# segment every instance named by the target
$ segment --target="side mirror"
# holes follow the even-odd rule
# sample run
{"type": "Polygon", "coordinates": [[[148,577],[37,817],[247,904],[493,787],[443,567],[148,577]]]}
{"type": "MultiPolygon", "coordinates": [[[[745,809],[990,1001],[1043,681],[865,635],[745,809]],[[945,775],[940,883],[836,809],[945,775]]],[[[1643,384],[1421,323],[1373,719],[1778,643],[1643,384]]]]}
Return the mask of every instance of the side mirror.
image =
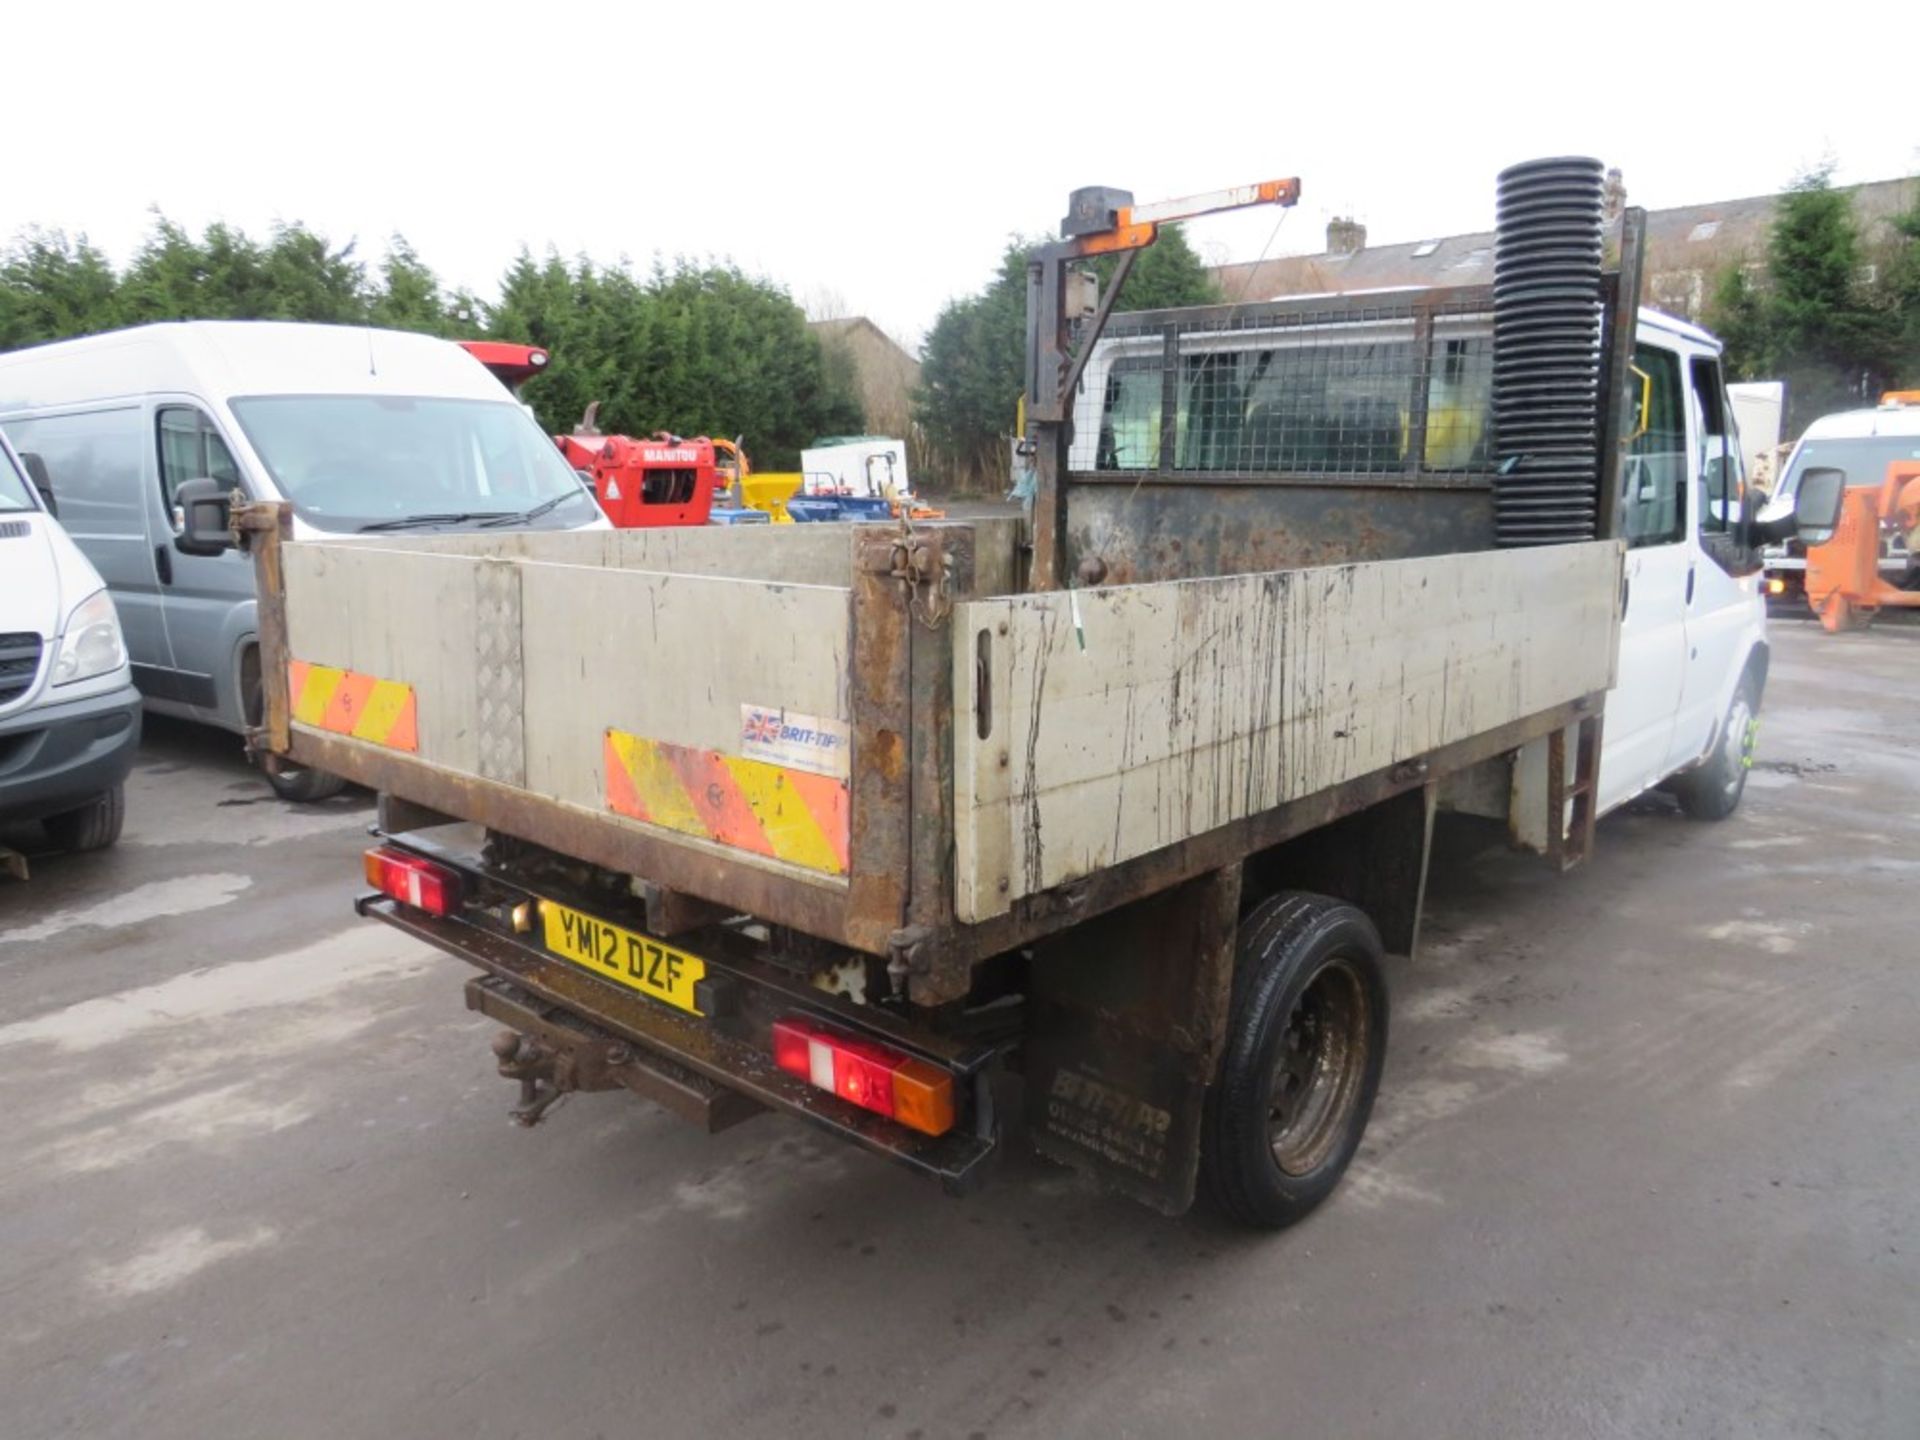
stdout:
{"type": "Polygon", "coordinates": [[[1831,467],[1810,467],[1803,472],[1795,498],[1793,521],[1797,537],[1807,546],[1821,545],[1831,540],[1838,526],[1848,479],[1843,470],[1831,467]]]}
{"type": "Polygon", "coordinates": [[[20,458],[30,481],[36,490],[47,513],[57,518],[58,508],[49,473],[42,455],[30,452],[20,452],[20,458]]]}
{"type": "Polygon", "coordinates": [[[1809,547],[1824,544],[1831,540],[1838,526],[1847,486],[1846,474],[1843,470],[1831,467],[1810,467],[1801,473],[1792,513],[1752,527],[1754,544],[1775,544],[1796,537],[1809,547]]]}
{"type": "Polygon", "coordinates": [[[175,488],[174,504],[181,521],[181,530],[175,544],[184,554],[212,557],[234,547],[234,541],[230,528],[231,490],[208,478],[199,478],[183,482],[175,488]]]}

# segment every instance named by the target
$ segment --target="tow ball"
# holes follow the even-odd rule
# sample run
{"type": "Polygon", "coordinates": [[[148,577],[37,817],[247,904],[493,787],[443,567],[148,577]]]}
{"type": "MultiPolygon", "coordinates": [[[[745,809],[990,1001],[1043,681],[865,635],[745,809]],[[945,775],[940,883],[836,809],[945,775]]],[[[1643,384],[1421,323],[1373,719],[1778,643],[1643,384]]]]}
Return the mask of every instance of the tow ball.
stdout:
{"type": "Polygon", "coordinates": [[[491,1043],[501,1076],[520,1082],[520,1102],[508,1111],[514,1123],[529,1128],[539,1123],[549,1109],[572,1092],[609,1090],[625,1084],[626,1068],[635,1056],[626,1044],[616,1041],[601,1041],[574,1046],[554,1046],[510,1028],[499,1031],[491,1043]]]}
{"type": "Polygon", "coordinates": [[[501,1076],[520,1082],[520,1103],[510,1109],[509,1114],[514,1123],[527,1128],[537,1125],[548,1111],[574,1087],[564,1082],[560,1074],[560,1057],[530,1038],[510,1029],[503,1029],[493,1038],[492,1047],[501,1076]]]}

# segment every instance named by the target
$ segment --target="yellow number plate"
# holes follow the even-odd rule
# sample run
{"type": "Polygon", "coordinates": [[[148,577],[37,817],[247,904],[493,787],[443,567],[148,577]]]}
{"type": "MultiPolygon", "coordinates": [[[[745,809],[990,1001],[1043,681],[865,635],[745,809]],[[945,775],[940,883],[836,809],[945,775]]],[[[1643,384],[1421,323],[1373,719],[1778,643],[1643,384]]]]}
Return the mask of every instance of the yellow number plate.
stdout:
{"type": "Polygon", "coordinates": [[[613,925],[544,898],[539,903],[547,949],[597,975],[692,1014],[701,1014],[694,1001],[694,984],[706,975],[705,961],[648,936],[613,925]]]}

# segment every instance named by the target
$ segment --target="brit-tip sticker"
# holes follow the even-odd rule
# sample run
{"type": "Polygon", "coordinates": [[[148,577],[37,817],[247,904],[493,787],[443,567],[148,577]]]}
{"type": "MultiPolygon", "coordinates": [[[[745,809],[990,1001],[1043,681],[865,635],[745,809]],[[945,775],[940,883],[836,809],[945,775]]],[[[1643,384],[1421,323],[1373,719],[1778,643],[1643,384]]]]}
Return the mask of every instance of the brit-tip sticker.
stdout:
{"type": "Polygon", "coordinates": [[[850,734],[847,724],[791,711],[742,704],[742,756],[845,780],[850,775],[850,734]]]}

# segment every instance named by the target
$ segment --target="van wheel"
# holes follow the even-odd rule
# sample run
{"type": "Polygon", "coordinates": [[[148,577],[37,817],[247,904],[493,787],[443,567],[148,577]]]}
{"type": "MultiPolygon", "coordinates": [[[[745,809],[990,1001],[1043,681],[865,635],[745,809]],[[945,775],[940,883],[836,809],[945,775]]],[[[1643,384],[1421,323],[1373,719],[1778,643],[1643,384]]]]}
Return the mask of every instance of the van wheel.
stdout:
{"type": "Polygon", "coordinates": [[[117,785],[81,808],[46,818],[42,825],[56,847],[71,851],[90,851],[110,847],[121,835],[124,819],[124,785],[117,785]]]}
{"type": "Polygon", "coordinates": [[[1730,817],[1739,805],[1753,758],[1758,725],[1751,680],[1743,679],[1736,691],[1712,755],[1699,766],[1675,778],[1671,787],[1683,810],[1692,818],[1717,821],[1730,817]]]}
{"type": "Polygon", "coordinates": [[[1279,1229],[1303,1218],[1331,1193],[1352,1158],[1367,1124],[1384,1065],[1389,1006],[1379,937],[1373,923],[1352,904],[1305,892],[1283,892],[1258,904],[1241,923],[1226,1046],[1219,1077],[1207,1096],[1201,1144],[1201,1181],[1216,1206],[1241,1224],[1279,1229]]]}
{"type": "MultiPolygon", "coordinates": [[[[283,800],[299,803],[311,803],[330,798],[345,789],[346,780],[330,773],[297,765],[275,756],[262,754],[258,762],[271,788],[283,800]]],[[[244,673],[247,722],[254,726],[264,722],[264,697],[257,671],[256,652],[250,652],[248,665],[244,673]]]]}
{"type": "Polygon", "coordinates": [[[276,795],[291,802],[310,803],[330,798],[344,790],[346,783],[344,778],[325,771],[297,765],[276,757],[263,757],[262,770],[276,795]]]}

